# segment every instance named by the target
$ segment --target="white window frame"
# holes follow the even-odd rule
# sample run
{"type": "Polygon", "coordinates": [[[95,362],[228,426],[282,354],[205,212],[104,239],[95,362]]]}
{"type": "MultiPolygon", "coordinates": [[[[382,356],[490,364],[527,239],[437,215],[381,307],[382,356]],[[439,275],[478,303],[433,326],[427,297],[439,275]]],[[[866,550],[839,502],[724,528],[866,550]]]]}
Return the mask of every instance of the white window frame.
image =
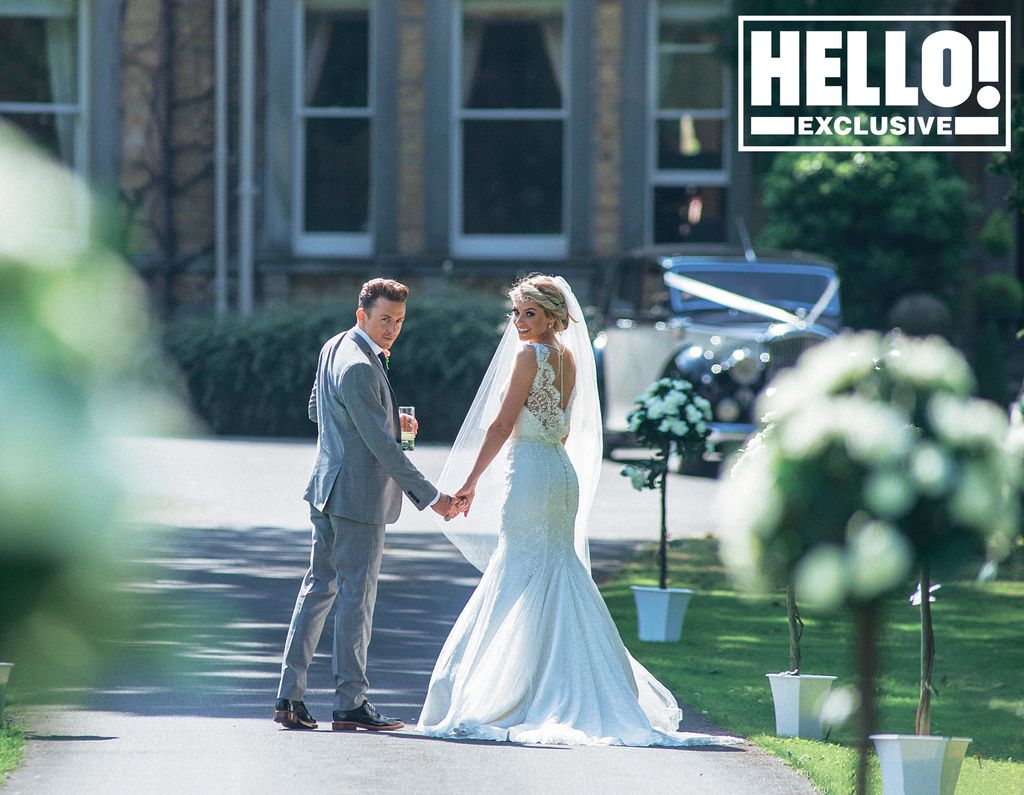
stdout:
{"type": "Polygon", "coordinates": [[[570,199],[569,142],[569,108],[571,104],[572,78],[570,66],[572,45],[571,2],[562,2],[562,106],[558,109],[467,109],[462,106],[462,64],[464,3],[452,3],[452,19],[453,43],[452,50],[450,126],[451,134],[450,245],[452,256],[463,257],[533,259],[558,258],[567,256],[570,199]],[[463,123],[467,120],[557,120],[562,122],[562,232],[558,234],[466,234],[462,230],[463,208],[463,123]]]}
{"type": "Polygon", "coordinates": [[[0,102],[0,116],[10,116],[34,114],[69,115],[74,118],[74,142],[71,168],[81,174],[89,174],[89,143],[87,137],[90,107],[89,96],[91,7],[89,3],[76,0],[3,0],[0,4],[0,17],[15,18],[44,18],[52,16],[73,16],[77,21],[76,65],[77,101],[72,103],[0,102]],[[70,9],[70,14],[62,13],[62,9],[70,9]]]}
{"type": "MultiPolygon", "coordinates": [[[[722,79],[722,108],[688,109],[684,108],[660,109],[658,92],[659,42],[660,0],[654,0],[649,18],[648,35],[648,80],[646,126],[647,158],[647,185],[644,209],[644,239],[647,246],[654,245],[654,196],[656,188],[671,187],[724,188],[727,192],[731,186],[733,131],[730,123],[733,91],[729,67],[723,64],[722,79]],[[717,169],[659,169],[657,123],[662,120],[677,120],[685,114],[696,120],[719,120],[723,121],[722,166],[717,169]]],[[[716,13],[710,8],[680,9],[682,15],[693,19],[696,24],[708,21],[726,13],[727,9],[724,2],[720,12],[716,13]]],[[[713,45],[681,44],[672,46],[672,51],[679,53],[704,54],[713,52],[713,45]]]]}
{"type": "Polygon", "coordinates": [[[292,236],[294,253],[303,256],[331,256],[356,257],[372,255],[375,224],[374,213],[374,173],[376,169],[374,137],[376,98],[376,66],[377,56],[374,32],[376,24],[375,2],[367,1],[368,25],[368,105],[362,108],[352,107],[306,107],[303,102],[305,82],[305,20],[307,10],[329,10],[345,7],[346,3],[333,3],[328,0],[295,0],[293,52],[293,70],[292,137],[294,143],[292,169],[292,236]],[[305,190],[306,120],[319,118],[368,118],[370,128],[369,167],[371,176],[368,200],[366,232],[310,232],[305,230],[305,190]]]}

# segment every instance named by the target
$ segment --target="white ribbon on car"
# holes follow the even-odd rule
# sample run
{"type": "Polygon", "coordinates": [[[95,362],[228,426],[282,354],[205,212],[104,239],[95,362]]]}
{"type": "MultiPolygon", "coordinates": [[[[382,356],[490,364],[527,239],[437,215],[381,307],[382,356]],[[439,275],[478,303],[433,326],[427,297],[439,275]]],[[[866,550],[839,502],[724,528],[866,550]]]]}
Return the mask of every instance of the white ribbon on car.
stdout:
{"type": "Polygon", "coordinates": [[[839,278],[836,276],[831,276],[825,290],[805,318],[805,322],[809,325],[814,324],[825,309],[839,288],[839,278]]]}
{"type": "Polygon", "coordinates": [[[735,310],[764,317],[793,325],[801,329],[813,324],[828,305],[839,286],[839,280],[835,277],[831,278],[824,292],[806,316],[801,317],[776,306],[741,295],[736,293],[678,273],[666,272],[663,277],[666,284],[676,289],[735,310]]]}

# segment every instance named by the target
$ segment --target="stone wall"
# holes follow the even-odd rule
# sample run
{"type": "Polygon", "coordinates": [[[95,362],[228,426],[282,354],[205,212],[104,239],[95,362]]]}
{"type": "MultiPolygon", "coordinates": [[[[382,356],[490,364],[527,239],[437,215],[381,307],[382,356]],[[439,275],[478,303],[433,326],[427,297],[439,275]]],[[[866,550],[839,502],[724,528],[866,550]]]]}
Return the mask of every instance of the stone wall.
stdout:
{"type": "Polygon", "coordinates": [[[612,257],[621,251],[620,235],[621,111],[622,11],[621,0],[602,0],[598,3],[596,23],[594,101],[595,115],[593,181],[594,190],[592,244],[595,255],[612,257]]]}
{"type": "Polygon", "coordinates": [[[426,0],[399,0],[399,79],[398,248],[400,254],[421,254],[425,246],[424,184],[425,174],[425,72],[426,0]]]}

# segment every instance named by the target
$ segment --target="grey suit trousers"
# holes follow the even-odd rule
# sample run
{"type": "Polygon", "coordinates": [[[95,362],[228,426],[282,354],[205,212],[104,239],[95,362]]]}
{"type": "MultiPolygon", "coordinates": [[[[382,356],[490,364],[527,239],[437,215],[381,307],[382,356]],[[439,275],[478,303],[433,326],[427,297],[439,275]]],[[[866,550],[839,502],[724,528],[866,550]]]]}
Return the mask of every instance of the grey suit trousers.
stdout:
{"type": "Polygon", "coordinates": [[[335,682],[335,710],[348,710],[361,705],[367,692],[366,661],[386,526],[367,524],[325,513],[310,505],[313,539],[310,565],[297,597],[286,642],[278,698],[302,700],[306,689],[307,672],[320,638],[327,615],[336,601],[333,647],[333,667],[335,682]]]}

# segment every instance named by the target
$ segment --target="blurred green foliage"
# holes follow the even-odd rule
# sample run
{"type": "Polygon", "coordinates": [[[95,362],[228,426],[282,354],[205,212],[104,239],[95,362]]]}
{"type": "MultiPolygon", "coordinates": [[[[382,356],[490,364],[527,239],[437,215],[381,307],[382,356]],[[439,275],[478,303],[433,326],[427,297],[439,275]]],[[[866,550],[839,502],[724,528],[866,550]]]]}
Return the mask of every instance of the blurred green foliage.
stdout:
{"type": "MultiPolygon", "coordinates": [[[[273,309],[249,318],[213,319],[178,321],[168,325],[163,335],[165,349],[183,373],[189,398],[198,416],[217,434],[305,437],[315,435],[317,427],[307,418],[307,406],[320,348],[327,339],[355,324],[356,292],[327,303],[273,309]]],[[[451,441],[457,432],[499,340],[505,323],[505,304],[499,296],[471,295],[452,288],[433,296],[410,295],[405,325],[390,360],[389,376],[399,403],[416,405],[421,441],[451,441]]]]}
{"type": "Polygon", "coordinates": [[[1006,367],[1006,344],[997,322],[990,320],[982,323],[976,340],[975,362],[978,374],[978,394],[982,397],[1005,406],[1012,397],[1012,390],[1007,380],[1006,367]]]}
{"type": "Polygon", "coordinates": [[[90,674],[101,665],[115,631],[127,630],[124,595],[115,591],[121,555],[121,487],[109,455],[114,434],[147,429],[173,405],[138,385],[133,374],[148,331],[141,288],[127,267],[92,237],[96,210],[83,183],[0,124],[0,451],[0,659],[15,663],[13,685],[54,684],[90,674]]]}
{"type": "Polygon", "coordinates": [[[759,242],[764,246],[807,250],[833,259],[841,276],[845,320],[851,327],[884,329],[887,312],[903,294],[928,291],[955,308],[957,291],[962,279],[962,258],[974,209],[966,182],[952,173],[946,161],[928,153],[868,152],[807,152],[782,154],[776,158],[764,181],[764,204],[769,214],[759,242]]]}
{"type": "Polygon", "coordinates": [[[993,173],[1008,176],[1011,180],[1010,186],[1006,199],[1007,206],[1019,213],[1024,213],[1024,94],[1018,94],[1011,102],[1011,150],[1007,152],[1000,152],[993,154],[990,168],[993,173]]]}
{"type": "Polygon", "coordinates": [[[974,285],[974,294],[977,310],[981,320],[1011,320],[1019,317],[1024,307],[1024,287],[1016,277],[1007,273],[993,273],[985,276],[974,285]]]}
{"type": "Polygon", "coordinates": [[[1013,394],[1008,382],[1006,370],[1007,351],[1010,344],[1010,322],[1019,318],[1024,308],[1024,287],[1016,277],[1007,273],[993,273],[985,276],[976,283],[973,291],[980,330],[976,342],[975,361],[978,375],[980,395],[1003,405],[1007,404],[1013,394]]]}
{"type": "Polygon", "coordinates": [[[990,214],[979,234],[979,241],[982,247],[989,256],[999,259],[1006,257],[1012,251],[1013,243],[1013,233],[1012,224],[1009,216],[1005,211],[997,209],[990,214]]]}

